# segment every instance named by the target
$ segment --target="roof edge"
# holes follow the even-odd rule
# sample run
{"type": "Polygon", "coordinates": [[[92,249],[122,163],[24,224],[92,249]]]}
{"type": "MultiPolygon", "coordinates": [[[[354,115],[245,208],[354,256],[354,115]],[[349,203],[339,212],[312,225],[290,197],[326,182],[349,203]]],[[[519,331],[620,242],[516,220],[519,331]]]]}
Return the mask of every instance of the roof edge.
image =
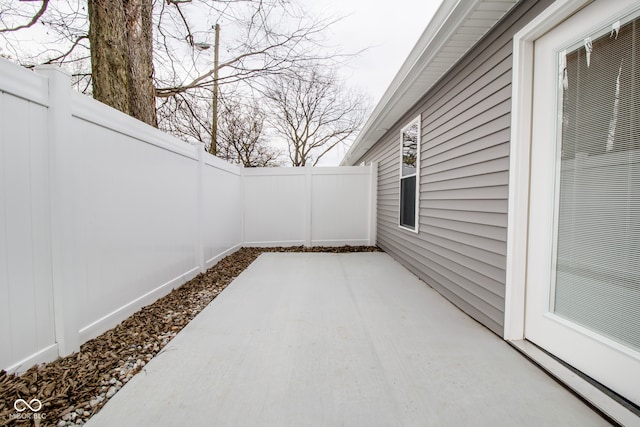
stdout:
{"type": "MultiPolygon", "coordinates": [[[[471,14],[483,0],[443,0],[440,6],[376,106],[340,164],[342,166],[355,164],[367,150],[371,148],[388,129],[381,126],[393,108],[428,67],[430,62],[441,50],[471,14]]],[[[460,58],[451,61],[450,67],[454,65],[460,58]]],[[[416,102],[422,97],[423,93],[417,98],[416,102]]]]}

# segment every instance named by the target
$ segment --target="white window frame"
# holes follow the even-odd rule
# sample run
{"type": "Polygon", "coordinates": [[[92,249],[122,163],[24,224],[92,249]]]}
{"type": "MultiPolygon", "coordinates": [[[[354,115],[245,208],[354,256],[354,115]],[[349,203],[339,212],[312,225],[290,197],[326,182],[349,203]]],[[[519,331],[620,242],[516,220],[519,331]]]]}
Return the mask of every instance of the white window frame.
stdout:
{"type": "Polygon", "coordinates": [[[526,280],[527,269],[530,162],[533,90],[534,41],[539,38],[592,1],[590,0],[557,0],[535,18],[513,37],[512,93],[510,151],[507,241],[504,332],[503,339],[508,340],[524,340],[526,280]]]}
{"type": "Polygon", "coordinates": [[[420,191],[420,172],[421,150],[422,131],[421,124],[421,116],[420,114],[403,127],[400,132],[400,143],[399,176],[398,186],[399,196],[398,224],[399,228],[417,234],[419,231],[419,227],[420,191]],[[415,227],[413,228],[406,226],[401,223],[402,196],[401,185],[403,179],[414,177],[416,178],[415,211],[415,227]],[[417,142],[417,147],[416,172],[407,176],[403,176],[403,135],[407,129],[416,124],[418,125],[417,142]]]}

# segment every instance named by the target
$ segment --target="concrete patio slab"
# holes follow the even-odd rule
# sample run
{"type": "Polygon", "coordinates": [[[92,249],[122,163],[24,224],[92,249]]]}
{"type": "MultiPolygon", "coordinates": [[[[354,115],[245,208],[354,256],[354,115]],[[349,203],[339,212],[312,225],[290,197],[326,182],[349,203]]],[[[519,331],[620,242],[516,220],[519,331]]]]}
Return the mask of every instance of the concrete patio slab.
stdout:
{"type": "Polygon", "coordinates": [[[111,426],[457,426],[575,426],[609,425],[606,421],[483,326],[474,321],[384,253],[327,254],[323,253],[264,253],[186,327],[88,423],[88,427],[111,426]]]}

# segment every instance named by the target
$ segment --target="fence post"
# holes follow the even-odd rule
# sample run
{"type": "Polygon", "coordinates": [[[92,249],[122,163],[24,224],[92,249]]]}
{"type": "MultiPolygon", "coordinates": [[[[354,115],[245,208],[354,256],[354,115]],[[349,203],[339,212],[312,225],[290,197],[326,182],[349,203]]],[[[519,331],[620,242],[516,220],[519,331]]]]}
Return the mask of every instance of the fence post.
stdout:
{"type": "Polygon", "coordinates": [[[369,165],[369,173],[370,177],[369,190],[369,233],[368,246],[375,246],[377,243],[377,192],[378,170],[378,166],[377,162],[371,162],[369,165]]]}
{"type": "Polygon", "coordinates": [[[49,105],[47,115],[47,126],[49,170],[49,198],[51,217],[50,225],[51,239],[52,283],[53,289],[55,333],[59,356],[66,356],[79,350],[80,346],[79,327],[77,313],[77,291],[68,271],[64,269],[66,262],[62,239],[63,235],[62,224],[62,203],[59,191],[60,174],[64,172],[63,163],[65,154],[61,150],[62,145],[72,137],[71,128],[72,123],[71,98],[71,84],[70,75],[59,67],[51,65],[46,65],[35,67],[37,72],[48,77],[49,105]]]}
{"type": "Polygon", "coordinates": [[[305,167],[305,225],[305,234],[304,239],[306,247],[312,247],[312,218],[313,214],[312,209],[312,202],[313,180],[313,168],[311,164],[310,164],[305,167]]]}
{"type": "Polygon", "coordinates": [[[240,201],[239,205],[240,211],[240,232],[241,246],[244,247],[246,242],[245,239],[245,178],[246,180],[245,168],[243,164],[240,164],[240,201]]]}
{"type": "Polygon", "coordinates": [[[204,162],[205,153],[204,144],[198,142],[197,147],[198,158],[197,181],[197,191],[196,195],[197,199],[197,203],[196,207],[197,211],[197,234],[196,238],[197,244],[197,251],[198,261],[201,273],[205,273],[207,269],[206,261],[204,251],[204,239],[206,224],[204,216],[204,176],[205,160],[204,162]]]}

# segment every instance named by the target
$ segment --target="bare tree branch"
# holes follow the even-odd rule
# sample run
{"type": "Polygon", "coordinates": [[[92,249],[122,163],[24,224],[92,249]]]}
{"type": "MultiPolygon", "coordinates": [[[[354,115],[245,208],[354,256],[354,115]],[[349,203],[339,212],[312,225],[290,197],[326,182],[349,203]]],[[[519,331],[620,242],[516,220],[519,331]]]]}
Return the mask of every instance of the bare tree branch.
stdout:
{"type": "MultiPolygon", "coordinates": [[[[177,1],[173,0],[173,1],[168,0],[167,3],[170,4],[174,4],[178,13],[180,16],[187,32],[187,36],[186,34],[185,39],[189,44],[191,46],[195,45],[194,44],[194,39],[191,31],[190,26],[180,8],[180,3],[184,3],[186,1],[177,1]]],[[[187,0],[188,3],[191,0],[187,0]]]]}
{"type": "Polygon", "coordinates": [[[80,43],[83,40],[88,40],[88,35],[84,35],[79,37],[78,37],[72,45],[67,51],[60,55],[56,57],[51,58],[44,62],[44,64],[51,64],[60,61],[64,61],[74,50],[80,43]]]}
{"type": "Polygon", "coordinates": [[[362,95],[347,91],[333,73],[324,73],[317,67],[302,74],[286,76],[277,80],[271,79],[270,84],[264,95],[271,102],[273,114],[270,119],[271,125],[288,144],[289,157],[293,166],[305,166],[309,161],[316,165],[318,160],[339,144],[344,143],[359,129],[363,122],[367,108],[362,95]]]}
{"type": "Polygon", "coordinates": [[[43,0],[40,8],[28,23],[11,28],[0,28],[0,33],[17,31],[23,29],[28,28],[36,24],[46,11],[50,0],[43,0]]]}

